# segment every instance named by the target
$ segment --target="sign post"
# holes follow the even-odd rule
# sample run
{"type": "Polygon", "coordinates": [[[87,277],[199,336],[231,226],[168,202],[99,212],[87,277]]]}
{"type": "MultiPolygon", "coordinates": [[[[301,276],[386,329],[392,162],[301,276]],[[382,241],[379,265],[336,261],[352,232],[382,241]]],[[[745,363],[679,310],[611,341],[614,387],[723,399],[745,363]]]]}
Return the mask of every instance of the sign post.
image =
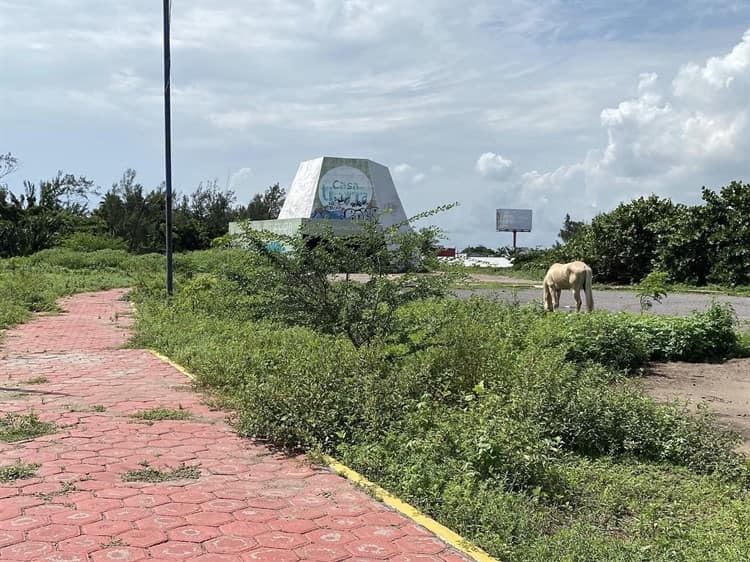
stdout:
{"type": "Polygon", "coordinates": [[[172,224],[172,177],[171,154],[171,122],[170,89],[171,62],[170,49],[170,0],[164,0],[163,4],[164,68],[164,93],[165,157],[166,180],[165,184],[166,190],[165,197],[166,229],[166,256],[167,262],[166,283],[167,293],[170,297],[173,293],[173,253],[172,224]]]}
{"type": "Polygon", "coordinates": [[[496,231],[501,232],[513,232],[513,249],[516,250],[517,232],[531,232],[532,224],[532,209],[496,209],[496,231]]]}

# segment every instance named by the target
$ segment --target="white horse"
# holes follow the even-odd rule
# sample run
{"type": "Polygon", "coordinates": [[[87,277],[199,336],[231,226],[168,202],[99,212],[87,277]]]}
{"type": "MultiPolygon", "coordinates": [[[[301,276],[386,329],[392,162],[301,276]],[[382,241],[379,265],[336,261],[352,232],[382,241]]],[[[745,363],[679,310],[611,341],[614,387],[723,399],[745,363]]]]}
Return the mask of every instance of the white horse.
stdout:
{"type": "Polygon", "coordinates": [[[591,312],[594,307],[592,289],[592,271],[590,267],[581,261],[575,261],[566,264],[556,263],[551,266],[544,277],[543,286],[543,300],[545,310],[551,312],[558,309],[561,289],[572,289],[573,295],[576,302],[576,311],[580,313],[581,305],[580,289],[585,291],[587,311],[591,312]]]}

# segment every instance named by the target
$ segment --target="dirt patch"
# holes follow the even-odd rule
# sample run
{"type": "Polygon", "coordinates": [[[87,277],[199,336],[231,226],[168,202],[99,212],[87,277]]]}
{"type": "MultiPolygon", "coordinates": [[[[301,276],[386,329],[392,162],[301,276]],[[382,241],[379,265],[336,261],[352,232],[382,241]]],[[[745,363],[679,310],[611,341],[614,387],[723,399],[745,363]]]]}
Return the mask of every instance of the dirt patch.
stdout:
{"type": "Polygon", "coordinates": [[[731,360],[721,364],[689,363],[679,362],[651,364],[642,380],[646,392],[660,402],[668,402],[676,398],[687,403],[690,410],[695,412],[699,403],[707,403],[712,411],[716,413],[719,422],[727,425],[742,435],[744,441],[739,450],[750,456],[750,358],[731,360]]]}

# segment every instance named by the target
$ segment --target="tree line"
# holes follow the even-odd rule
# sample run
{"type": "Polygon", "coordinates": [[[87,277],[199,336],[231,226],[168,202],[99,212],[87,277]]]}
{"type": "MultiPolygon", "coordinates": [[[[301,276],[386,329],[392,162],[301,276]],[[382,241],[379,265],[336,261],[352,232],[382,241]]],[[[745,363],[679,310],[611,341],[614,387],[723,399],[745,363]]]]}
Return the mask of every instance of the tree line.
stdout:
{"type": "Polygon", "coordinates": [[[560,234],[563,243],[551,248],[517,256],[514,263],[521,267],[539,266],[557,261],[564,262],[580,259],[590,264],[598,281],[627,284],[639,282],[652,271],[665,272],[672,281],[696,285],[717,284],[731,286],[750,285],[750,184],[734,181],[716,190],[702,187],[702,203],[695,205],[680,204],[655,195],[640,198],[618,205],[613,211],[600,213],[588,223],[573,220],[567,215],[560,234]]]}
{"type": "MultiPolygon", "coordinates": [[[[36,183],[24,179],[21,190],[12,190],[3,179],[17,171],[18,161],[11,153],[0,154],[0,257],[27,255],[60,244],[66,244],[85,249],[108,247],[123,248],[135,253],[162,252],[165,245],[165,190],[163,185],[147,190],[136,178],[136,172],[129,168],[110,189],[103,193],[87,177],[59,172],[54,178],[36,183]]],[[[272,219],[278,216],[285,198],[285,190],[277,183],[252,198],[247,205],[238,204],[236,195],[232,189],[223,189],[215,181],[201,182],[191,194],[175,194],[173,208],[174,251],[200,250],[210,247],[212,240],[226,234],[230,221],[272,219]]]]}

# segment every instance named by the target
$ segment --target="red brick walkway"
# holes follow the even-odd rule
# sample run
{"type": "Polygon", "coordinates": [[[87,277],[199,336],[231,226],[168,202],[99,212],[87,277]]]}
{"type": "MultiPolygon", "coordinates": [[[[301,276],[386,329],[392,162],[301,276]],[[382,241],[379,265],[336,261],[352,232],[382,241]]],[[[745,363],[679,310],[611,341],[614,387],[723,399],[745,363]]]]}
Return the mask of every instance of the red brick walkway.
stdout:
{"type": "Polygon", "coordinates": [[[129,304],[121,300],[124,290],[77,295],[63,301],[64,315],[40,317],[5,334],[0,361],[0,413],[36,411],[40,418],[58,425],[54,433],[21,443],[0,443],[0,467],[20,460],[41,465],[34,477],[0,484],[0,560],[63,561],[195,560],[204,562],[275,561],[458,561],[467,559],[422,528],[376,501],[326,469],[311,467],[301,458],[290,458],[236,436],[224,421],[225,413],[211,410],[190,388],[184,375],[145,350],[121,349],[130,336],[131,317],[129,304]],[[159,469],[175,468],[182,463],[199,469],[201,477],[156,483],[122,481],[124,472],[141,468],[142,460],[159,469]],[[157,421],[149,426],[128,415],[155,407],[183,408],[194,416],[188,421],[157,421]],[[28,381],[41,377],[48,381],[31,385],[28,381]]]}

